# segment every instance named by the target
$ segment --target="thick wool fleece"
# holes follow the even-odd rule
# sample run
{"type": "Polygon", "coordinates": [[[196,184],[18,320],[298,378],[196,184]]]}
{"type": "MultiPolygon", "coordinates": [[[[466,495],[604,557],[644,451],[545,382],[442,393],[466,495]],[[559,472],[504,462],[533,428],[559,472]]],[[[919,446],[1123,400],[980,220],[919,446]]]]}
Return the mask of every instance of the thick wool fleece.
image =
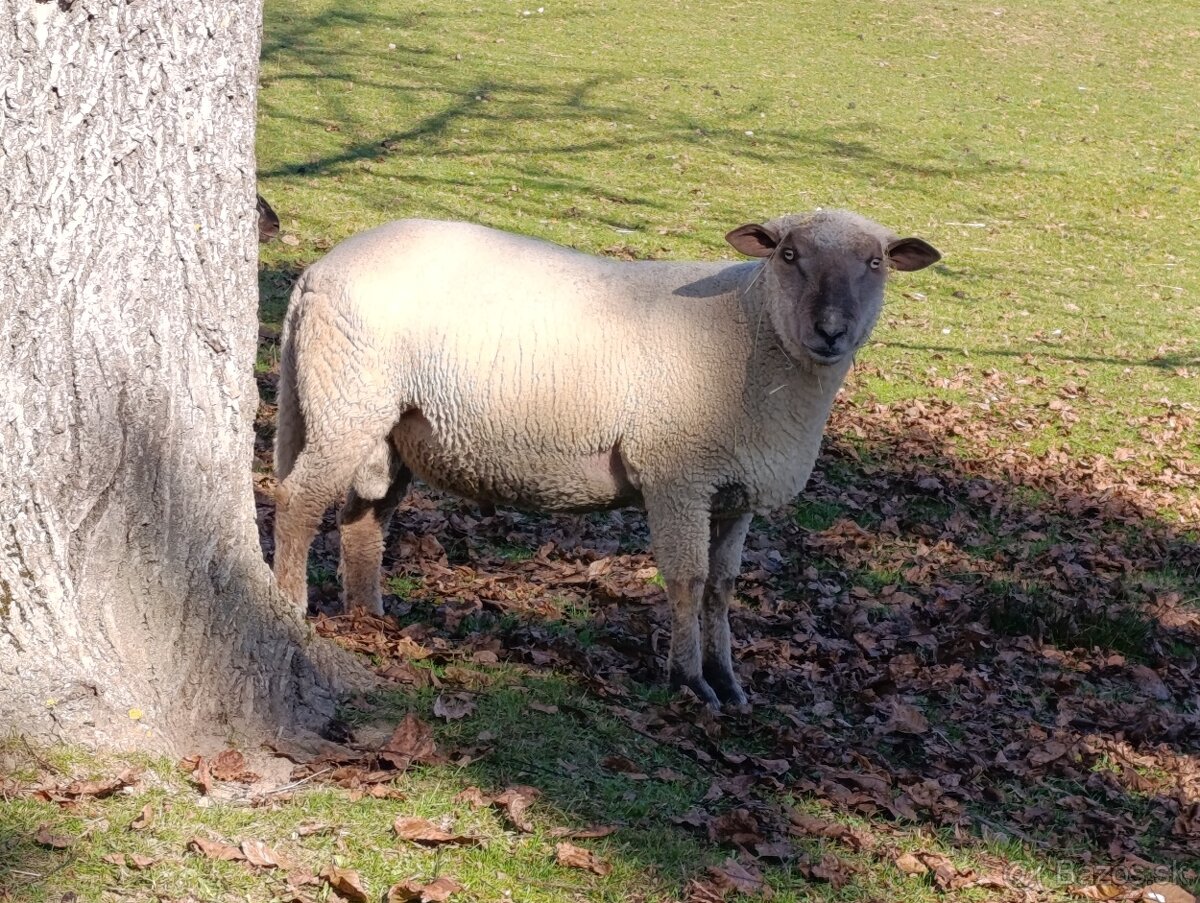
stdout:
{"type": "Polygon", "coordinates": [[[726,611],[750,514],[783,505],[800,491],[809,477],[833,399],[882,304],[883,278],[870,275],[896,238],[887,229],[853,214],[836,212],[776,220],[761,227],[767,261],[744,263],[618,262],[474,225],[420,220],[397,221],[350,238],[304,272],[293,293],[284,328],[277,442],[278,495],[276,572],[286,593],[305,601],[305,558],[318,518],[339,494],[352,490],[341,519],[345,601],[380,610],[378,576],[383,527],[413,472],[435,486],[478,500],[540,510],[583,511],[637,504],[647,509],[654,551],[674,606],[671,675],[709,701],[746,701],[732,671],[726,611]],[[809,351],[836,331],[844,333],[826,362],[809,351]],[[806,267],[784,265],[773,254],[773,241],[806,267]]]}

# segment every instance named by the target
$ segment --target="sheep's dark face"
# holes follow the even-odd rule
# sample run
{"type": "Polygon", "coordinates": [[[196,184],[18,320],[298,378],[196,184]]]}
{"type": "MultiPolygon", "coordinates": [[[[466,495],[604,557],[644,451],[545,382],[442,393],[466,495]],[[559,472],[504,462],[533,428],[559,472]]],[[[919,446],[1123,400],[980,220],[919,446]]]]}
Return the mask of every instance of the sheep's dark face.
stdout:
{"type": "Polygon", "coordinates": [[[828,367],[845,361],[867,341],[881,310],[888,269],[917,270],[938,261],[940,253],[919,238],[898,238],[883,227],[854,214],[834,211],[820,213],[810,218],[786,217],[763,225],[750,224],[730,232],[726,238],[738,251],[766,259],[761,277],[768,287],[767,304],[772,323],[783,347],[792,358],[828,367]]]}

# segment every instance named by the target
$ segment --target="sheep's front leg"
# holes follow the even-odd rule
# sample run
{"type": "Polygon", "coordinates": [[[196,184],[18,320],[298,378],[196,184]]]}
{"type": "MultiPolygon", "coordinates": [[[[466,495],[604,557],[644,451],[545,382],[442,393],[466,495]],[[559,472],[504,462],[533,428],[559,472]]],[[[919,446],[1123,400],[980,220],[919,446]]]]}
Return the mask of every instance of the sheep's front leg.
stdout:
{"type": "Polygon", "coordinates": [[[704,591],[702,610],[703,648],[703,676],[723,703],[744,707],[748,701],[733,671],[728,610],[734,594],[735,582],[740,570],[743,547],[751,519],[750,513],[734,518],[713,518],[711,523],[708,576],[704,591]]]}
{"type": "Polygon", "coordinates": [[[364,499],[353,488],[349,491],[347,499],[338,516],[341,549],[339,569],[342,585],[342,598],[343,610],[362,608],[374,615],[382,615],[383,611],[380,577],[387,529],[393,512],[407,490],[412,472],[402,466],[393,469],[392,480],[384,497],[376,500],[364,499]]]}
{"type": "Polygon", "coordinates": [[[706,507],[689,503],[684,492],[664,492],[645,498],[652,545],[658,567],[664,579],[672,616],[668,667],[669,682],[675,691],[686,685],[707,705],[719,709],[720,699],[702,675],[702,663],[700,613],[708,567],[709,526],[706,507]]]}

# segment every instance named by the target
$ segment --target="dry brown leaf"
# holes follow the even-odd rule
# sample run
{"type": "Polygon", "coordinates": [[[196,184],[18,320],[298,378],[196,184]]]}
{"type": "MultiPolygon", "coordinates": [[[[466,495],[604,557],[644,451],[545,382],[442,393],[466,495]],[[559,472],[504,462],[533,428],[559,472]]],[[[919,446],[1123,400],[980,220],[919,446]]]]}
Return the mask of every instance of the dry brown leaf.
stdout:
{"type": "Polygon", "coordinates": [[[102,855],[101,861],[121,867],[125,867],[126,861],[125,854],[118,852],[102,855]]]}
{"type": "Polygon", "coordinates": [[[241,844],[240,849],[248,863],[256,867],[268,869],[278,868],[280,864],[274,851],[261,840],[243,840],[241,844]]]}
{"type": "Polygon", "coordinates": [[[209,795],[213,788],[213,781],[208,760],[202,756],[192,756],[182,760],[181,765],[183,769],[191,774],[203,794],[209,795]]]}
{"type": "Polygon", "coordinates": [[[524,833],[530,833],[534,832],[534,826],[525,813],[529,805],[541,795],[541,791],[536,788],[524,785],[517,785],[508,788],[492,801],[494,805],[502,809],[514,826],[524,833]]]}
{"type": "Polygon", "coordinates": [[[612,866],[600,859],[592,852],[564,841],[556,844],[556,860],[558,864],[563,866],[587,870],[601,876],[606,876],[611,872],[612,866]]]}
{"type": "Polygon", "coordinates": [[[1072,889],[1070,894],[1086,899],[1098,901],[1111,901],[1124,895],[1125,889],[1119,885],[1108,883],[1101,883],[1072,889]]]}
{"type": "Polygon", "coordinates": [[[721,866],[710,866],[707,870],[713,879],[713,884],[719,889],[726,892],[730,891],[748,895],[754,895],[767,900],[772,896],[772,890],[765,882],[757,868],[742,863],[729,857],[721,866]]]}
{"type": "Polygon", "coordinates": [[[758,821],[747,809],[738,808],[710,820],[708,824],[708,836],[714,843],[735,845],[749,847],[765,841],[758,821]]]}
{"type": "Polygon", "coordinates": [[[461,890],[461,886],[451,878],[442,876],[427,884],[422,883],[412,879],[397,884],[390,888],[385,899],[385,903],[443,903],[453,894],[461,890]]]}
{"type": "Polygon", "coordinates": [[[188,841],[187,848],[192,851],[199,853],[209,859],[231,861],[240,861],[245,860],[246,856],[239,848],[215,841],[211,841],[198,836],[194,836],[188,841]]]}
{"type": "Polygon", "coordinates": [[[131,854],[126,857],[126,865],[131,868],[139,871],[148,869],[159,862],[160,860],[156,858],[137,854],[131,854]]]}
{"type": "Polygon", "coordinates": [[[914,735],[921,735],[927,733],[930,727],[927,717],[913,705],[898,702],[893,705],[888,722],[883,726],[882,730],[887,733],[900,733],[914,735]]]}
{"type": "Polygon", "coordinates": [[[424,818],[400,816],[396,818],[393,825],[394,830],[399,838],[413,842],[428,845],[451,844],[462,844],[466,845],[477,844],[481,841],[477,837],[448,833],[424,818]]]}
{"type": "Polygon", "coordinates": [[[356,870],[329,865],[319,872],[319,877],[336,893],[350,903],[369,903],[368,893],[361,877],[356,870]]]}
{"type": "Polygon", "coordinates": [[[836,889],[840,889],[850,881],[850,877],[855,870],[854,866],[841,859],[834,854],[828,853],[821,857],[820,861],[808,867],[807,871],[814,878],[827,881],[836,889]]]}
{"type": "Polygon", "coordinates": [[[35,842],[44,847],[55,849],[64,849],[72,846],[72,839],[61,835],[53,834],[48,824],[40,824],[36,831],[35,838],[35,842]]]}
{"type": "Polygon", "coordinates": [[[152,804],[148,803],[143,806],[138,816],[137,815],[132,821],[129,826],[129,830],[136,831],[143,830],[153,824],[155,816],[154,810],[152,804]]]}
{"type": "Polygon", "coordinates": [[[379,757],[399,770],[406,770],[410,765],[433,761],[437,760],[437,748],[433,738],[432,729],[410,712],[396,728],[387,742],[379,751],[379,757]]]}
{"type": "Polygon", "coordinates": [[[218,754],[209,764],[209,769],[213,778],[220,781],[250,783],[259,779],[259,775],[247,769],[245,759],[241,752],[231,749],[227,749],[218,754]]]}
{"type": "Polygon", "coordinates": [[[916,856],[911,853],[905,852],[896,857],[895,864],[900,870],[906,874],[915,876],[926,874],[929,870],[925,864],[916,856]]]}
{"type": "Polygon", "coordinates": [[[1197,903],[1195,896],[1177,885],[1170,883],[1156,883],[1143,888],[1139,891],[1140,895],[1133,899],[1147,903],[1197,903]]]}
{"type": "Polygon", "coordinates": [[[472,786],[459,792],[454,798],[455,802],[468,804],[473,809],[479,809],[491,804],[493,798],[486,796],[478,787],[472,786]]]}
{"type": "Polygon", "coordinates": [[[614,754],[607,756],[601,760],[601,766],[610,771],[620,773],[633,780],[647,780],[649,776],[634,762],[626,756],[614,754]]]}
{"type": "Polygon", "coordinates": [[[475,700],[470,695],[461,693],[443,694],[438,696],[433,705],[433,711],[434,715],[447,721],[458,720],[473,714],[477,707],[475,700]]]}
{"type": "Polygon", "coordinates": [[[1027,757],[1030,764],[1036,767],[1040,767],[1061,758],[1067,753],[1068,749],[1063,743],[1055,740],[1048,740],[1042,745],[1031,750],[1027,757]]]}
{"type": "Polygon", "coordinates": [[[689,883],[687,890],[686,903],[723,903],[728,892],[722,887],[711,881],[696,879],[689,883]]]}

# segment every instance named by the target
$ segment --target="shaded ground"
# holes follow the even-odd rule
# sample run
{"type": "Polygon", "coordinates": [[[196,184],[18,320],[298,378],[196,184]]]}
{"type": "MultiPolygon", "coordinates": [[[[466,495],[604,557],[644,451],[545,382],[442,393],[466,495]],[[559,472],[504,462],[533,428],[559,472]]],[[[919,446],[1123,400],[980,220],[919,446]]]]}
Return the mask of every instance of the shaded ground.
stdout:
{"type": "MultiPolygon", "coordinates": [[[[1115,468],[1102,458],[1080,463],[1054,451],[1035,455],[1005,442],[1029,418],[1057,414],[1025,410],[969,410],[946,402],[856,403],[843,399],[831,423],[825,450],[808,490],[796,506],[756,522],[748,546],[733,627],[741,675],[756,705],[750,717],[714,719],[660,690],[668,619],[639,511],[576,517],[544,517],[504,511],[488,518],[466,503],[418,488],[397,515],[385,564],[390,618],[383,621],[320,617],[317,629],[373,657],[379,671],[407,691],[430,688],[429,663],[448,666],[434,682],[440,695],[464,692],[483,706],[479,671],[499,662],[520,664],[535,684],[542,675],[566,675],[586,689],[586,708],[549,717],[610,717],[710,774],[713,789],[675,819],[761,864],[796,855],[787,841],[810,834],[831,845],[833,862],[808,861],[808,879],[852,883],[851,854],[897,855],[877,832],[923,825],[967,839],[1010,842],[1126,888],[1158,877],[1198,888],[1200,859],[1200,552],[1194,519],[1196,464],[1184,452],[1197,427],[1195,411],[1168,409],[1139,425],[1150,440],[1136,467],[1115,468]],[[861,837],[845,825],[867,824],[861,837]]],[[[317,543],[312,572],[321,608],[336,608],[336,537],[330,516],[317,543]]],[[[1010,861],[984,876],[1015,899],[1030,899],[1010,861]]],[[[508,780],[556,770],[534,744],[508,780]]],[[[944,876],[944,888],[979,886],[980,872],[944,876]]],[[[270,506],[263,504],[264,543],[269,546],[270,506]]]]}
{"type": "MultiPolygon", "coordinates": [[[[1154,409],[1136,423],[1143,441],[1119,462],[1032,451],[1021,431],[1068,422],[1069,407],[1017,402],[1000,375],[978,375],[990,403],[854,401],[856,385],[840,400],[810,489],[792,506],[754,523],[733,621],[741,677],[755,700],[752,714],[715,717],[666,691],[661,677],[669,622],[642,515],[631,510],[583,517],[546,517],[503,511],[487,518],[469,504],[416,488],[397,516],[385,559],[388,618],[359,620],[335,615],[337,537],[330,511],[309,562],[319,631],[363,655],[384,680],[379,692],[349,701],[325,748],[297,750],[282,736],[266,744],[297,759],[290,775],[258,780],[238,754],[181,762],[84,762],[65,754],[0,743],[0,900],[293,901],[419,899],[556,901],[566,899],[710,903],[742,893],[777,901],[1150,900],[1185,903],[1200,884],[1199,546],[1195,513],[1195,411],[1183,405],[1154,409]]],[[[270,554],[271,339],[262,351],[258,487],[264,547],[270,554]]]]}

